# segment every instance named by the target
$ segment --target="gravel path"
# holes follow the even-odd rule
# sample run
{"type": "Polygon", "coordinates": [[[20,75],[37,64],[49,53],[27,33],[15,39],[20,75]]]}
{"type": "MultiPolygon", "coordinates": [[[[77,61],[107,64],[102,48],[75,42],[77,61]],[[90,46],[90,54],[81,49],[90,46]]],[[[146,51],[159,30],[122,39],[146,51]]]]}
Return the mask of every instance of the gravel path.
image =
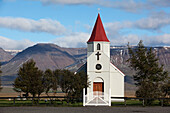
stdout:
{"type": "Polygon", "coordinates": [[[0,113],[170,113],[170,107],[0,107],[0,113]]]}

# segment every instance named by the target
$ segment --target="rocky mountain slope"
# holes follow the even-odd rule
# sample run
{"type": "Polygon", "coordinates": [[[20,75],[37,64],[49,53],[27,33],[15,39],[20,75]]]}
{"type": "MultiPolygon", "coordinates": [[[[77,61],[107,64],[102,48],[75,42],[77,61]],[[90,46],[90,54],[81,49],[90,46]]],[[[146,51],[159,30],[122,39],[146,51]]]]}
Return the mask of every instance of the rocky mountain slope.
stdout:
{"type": "MultiPolygon", "coordinates": [[[[128,64],[127,59],[129,58],[128,49],[125,47],[121,48],[111,48],[111,62],[116,66],[122,70],[126,75],[131,75],[133,74],[131,69],[128,66],[128,64]]],[[[165,70],[170,71],[170,47],[155,47],[153,48],[155,53],[159,60],[159,64],[162,65],[164,65],[165,69],[165,70]]]]}
{"type": "Polygon", "coordinates": [[[19,53],[6,64],[4,65],[2,65],[2,71],[3,71],[2,75],[15,75],[22,64],[30,59],[34,59],[34,62],[35,60],[37,66],[42,70],[48,69],[62,69],[67,66],[75,63],[76,61],[76,59],[62,48],[56,45],[52,44],[38,44],[31,47],[30,47],[19,53]]]}
{"type": "Polygon", "coordinates": [[[3,65],[4,62],[7,62],[13,58],[13,56],[12,55],[1,48],[0,49],[0,61],[3,65]]]}

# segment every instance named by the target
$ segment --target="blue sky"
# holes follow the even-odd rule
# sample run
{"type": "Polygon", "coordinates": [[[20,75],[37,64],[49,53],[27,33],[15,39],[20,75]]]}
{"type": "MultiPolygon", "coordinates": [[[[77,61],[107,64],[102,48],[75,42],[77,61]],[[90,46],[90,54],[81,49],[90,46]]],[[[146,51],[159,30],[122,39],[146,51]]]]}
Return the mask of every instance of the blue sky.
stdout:
{"type": "Polygon", "coordinates": [[[100,8],[100,13],[108,38],[110,41],[112,46],[127,45],[128,41],[132,45],[137,45],[139,40],[143,40],[145,45],[150,46],[170,46],[170,0],[0,0],[0,47],[7,49],[24,49],[37,43],[54,43],[60,46],[65,47],[86,47],[86,43],[89,38],[96,20],[98,12],[98,8],[100,8]]]}

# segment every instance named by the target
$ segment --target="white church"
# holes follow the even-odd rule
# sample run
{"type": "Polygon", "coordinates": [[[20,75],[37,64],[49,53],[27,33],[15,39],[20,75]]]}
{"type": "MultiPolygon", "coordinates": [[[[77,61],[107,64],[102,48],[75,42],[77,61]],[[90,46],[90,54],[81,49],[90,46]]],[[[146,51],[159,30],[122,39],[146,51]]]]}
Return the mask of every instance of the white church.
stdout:
{"type": "Polygon", "coordinates": [[[90,86],[88,88],[84,88],[83,93],[83,106],[109,106],[111,105],[111,101],[125,101],[122,99],[112,98],[115,97],[124,97],[124,77],[125,75],[116,67],[110,62],[110,42],[107,38],[99,13],[94,27],[90,38],[87,42],[88,47],[87,48],[87,63],[82,66],[87,73],[89,84],[90,82],[90,86]]]}

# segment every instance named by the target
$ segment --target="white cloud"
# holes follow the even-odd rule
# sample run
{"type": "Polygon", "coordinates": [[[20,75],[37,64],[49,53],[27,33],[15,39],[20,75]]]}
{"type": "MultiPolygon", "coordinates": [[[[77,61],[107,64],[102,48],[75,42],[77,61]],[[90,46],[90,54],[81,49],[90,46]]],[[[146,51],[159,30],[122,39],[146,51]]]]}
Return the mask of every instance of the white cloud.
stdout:
{"type": "Polygon", "coordinates": [[[28,19],[24,18],[20,18],[4,17],[0,17],[0,27],[1,27],[17,30],[28,32],[44,32],[56,35],[61,35],[66,34],[66,28],[59,22],[55,20],[47,19],[42,19],[35,21],[37,20],[28,19]]]}
{"type": "Polygon", "coordinates": [[[142,29],[157,30],[158,30],[165,26],[170,25],[170,20],[169,16],[165,17],[160,17],[162,16],[157,17],[153,16],[155,17],[144,18],[135,22],[134,25],[136,28],[142,29]]]}
{"type": "Polygon", "coordinates": [[[148,0],[150,3],[156,6],[160,6],[169,7],[170,5],[170,0],[148,0]]]}
{"type": "MultiPolygon", "coordinates": [[[[39,1],[43,3],[45,5],[53,4],[60,5],[58,4],[67,5],[98,5],[106,7],[119,8],[117,9],[125,10],[131,12],[136,12],[138,10],[146,8],[147,5],[145,3],[141,2],[137,2],[134,0],[117,0],[113,1],[109,0],[31,0],[34,1],[39,1]]],[[[151,7],[147,7],[147,9],[149,8],[151,7]]]]}
{"type": "Polygon", "coordinates": [[[123,35],[119,37],[110,39],[111,43],[111,45],[116,46],[125,45],[129,44],[127,43],[130,42],[130,45],[136,45],[138,44],[140,40],[144,40],[143,41],[146,47],[147,46],[170,46],[170,34],[166,34],[153,36],[141,35],[140,36],[135,34],[131,34],[127,35],[123,35]]]}
{"type": "Polygon", "coordinates": [[[109,31],[107,32],[111,34],[108,35],[112,34],[110,35],[115,35],[119,34],[119,33],[122,29],[126,29],[130,28],[137,29],[152,30],[158,31],[162,29],[163,27],[168,26],[170,25],[170,14],[168,13],[166,13],[162,11],[163,12],[159,12],[151,14],[152,15],[146,18],[143,18],[139,20],[135,21],[127,21],[121,22],[105,23],[106,29],[109,31]]]}
{"type": "Polygon", "coordinates": [[[135,0],[113,0],[115,1],[107,0],[31,0],[34,1],[39,1],[43,3],[44,4],[54,4],[59,5],[57,4],[70,5],[97,5],[95,4],[107,7],[119,8],[124,9],[131,11],[134,11],[134,9],[141,8],[145,5],[144,4],[143,2],[135,2],[135,0]]]}
{"type": "Polygon", "coordinates": [[[141,40],[139,36],[134,34],[130,34],[128,35],[123,35],[118,37],[112,38],[110,38],[111,45],[116,46],[124,45],[122,46],[124,46],[128,44],[129,41],[131,45],[135,45],[141,40]]]}
{"type": "MultiPolygon", "coordinates": [[[[152,1],[154,0],[150,0],[150,2],[146,1],[130,0],[30,0],[33,1],[39,1],[43,3],[45,5],[53,4],[60,5],[58,4],[67,5],[98,5],[106,7],[117,8],[121,10],[124,10],[130,12],[137,12],[144,9],[150,9],[155,7],[155,5],[158,6],[156,5],[160,6],[160,4],[158,2],[162,3],[161,7],[162,6],[166,6],[163,3],[158,0],[156,0],[157,2],[152,1]]],[[[161,0],[164,1],[169,1],[167,0],[161,0]]]]}
{"type": "Polygon", "coordinates": [[[149,46],[170,45],[170,34],[166,33],[161,35],[156,35],[155,33],[155,36],[147,36],[147,34],[141,34],[139,35],[130,33],[132,32],[130,31],[136,29],[140,30],[143,29],[147,31],[149,30],[154,31],[158,31],[162,29],[163,27],[168,26],[170,25],[170,14],[162,11],[160,12],[152,13],[149,17],[145,18],[135,21],[129,21],[119,22],[107,23],[105,24],[107,32],[108,37],[110,40],[112,45],[127,45],[128,41],[129,42],[133,45],[135,45],[141,40],[143,40],[146,45],[149,46]],[[125,34],[124,32],[125,29],[125,34]]]}
{"type": "Polygon", "coordinates": [[[117,9],[124,10],[130,12],[134,12],[135,13],[141,10],[146,9],[151,9],[152,7],[153,6],[149,6],[144,2],[140,2],[142,1],[138,2],[134,1],[136,0],[116,0],[110,4],[110,7],[115,8],[119,8],[117,9]]]}
{"type": "Polygon", "coordinates": [[[0,42],[0,47],[6,50],[22,50],[30,46],[34,45],[34,43],[26,39],[17,41],[18,40],[12,40],[8,38],[1,36],[0,35],[0,40],[1,44],[0,42]]]}
{"type": "Polygon", "coordinates": [[[116,37],[120,35],[122,33],[120,33],[122,29],[128,28],[132,28],[133,27],[133,23],[129,21],[124,21],[126,22],[115,22],[111,23],[110,21],[110,23],[106,23],[105,26],[106,26],[107,34],[112,37],[116,37]]]}
{"type": "Polygon", "coordinates": [[[53,4],[60,5],[58,4],[67,5],[98,5],[106,7],[116,8],[122,10],[130,12],[134,12],[134,13],[144,10],[157,9],[155,8],[169,7],[170,5],[170,0],[148,0],[144,1],[140,0],[30,0],[33,1],[39,1],[41,2],[45,5],[53,4]]]}
{"type": "MultiPolygon", "coordinates": [[[[28,0],[31,1],[39,1],[43,3],[45,5],[55,4],[58,5],[60,4],[65,5],[100,5],[100,6],[116,8],[127,11],[131,12],[135,12],[146,9],[148,9],[146,10],[151,9],[165,7],[169,7],[170,5],[170,0],[148,0],[144,1],[140,0],[28,0]]],[[[3,0],[1,1],[13,2],[17,0],[15,0],[3,0]]]]}
{"type": "Polygon", "coordinates": [[[31,0],[34,1],[40,1],[44,4],[59,4],[72,5],[80,4],[91,5],[98,3],[100,3],[104,1],[102,0],[31,0]]]}
{"type": "Polygon", "coordinates": [[[86,43],[90,37],[90,35],[86,33],[73,33],[73,34],[66,36],[58,38],[57,38],[54,40],[52,42],[62,47],[70,47],[74,48],[79,47],[86,47],[86,43]]]}
{"type": "Polygon", "coordinates": [[[147,45],[161,46],[165,46],[163,45],[168,46],[170,45],[170,34],[162,34],[164,35],[150,36],[146,36],[146,40],[145,40],[147,45]]]}
{"type": "Polygon", "coordinates": [[[110,26],[106,24],[107,34],[108,35],[111,42],[111,45],[127,45],[127,44],[129,41],[131,45],[137,45],[137,43],[141,40],[143,40],[145,45],[150,46],[170,46],[170,34],[165,33],[165,34],[152,36],[148,36],[143,34],[138,35],[134,34],[131,34],[131,30],[127,28],[132,28],[150,30],[156,30],[156,31],[160,30],[165,26],[166,26],[170,25],[170,20],[169,18],[163,19],[159,18],[153,18],[151,17],[144,20],[140,20],[135,22],[131,22],[115,23],[110,24],[110,26]],[[127,30],[128,33],[124,33],[120,32],[124,29],[128,29],[127,30]]]}

